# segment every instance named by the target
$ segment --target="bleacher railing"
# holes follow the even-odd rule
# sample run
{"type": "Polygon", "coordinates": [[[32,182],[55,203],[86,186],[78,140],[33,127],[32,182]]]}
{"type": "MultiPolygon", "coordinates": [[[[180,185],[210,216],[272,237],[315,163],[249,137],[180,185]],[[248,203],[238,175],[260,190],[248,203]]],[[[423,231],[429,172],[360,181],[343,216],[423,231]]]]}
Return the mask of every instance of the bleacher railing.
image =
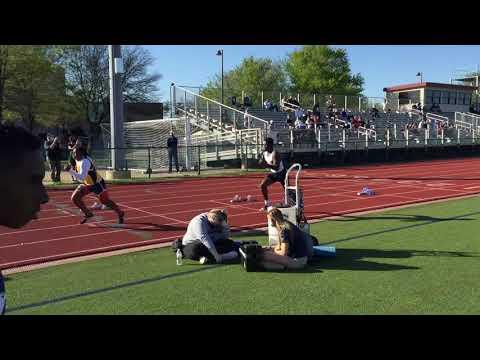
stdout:
{"type": "MultiPolygon", "coordinates": [[[[395,138],[388,127],[381,138],[377,135],[377,140],[367,136],[359,138],[357,133],[352,129],[337,129],[332,125],[305,130],[297,129],[283,129],[274,133],[275,146],[279,151],[291,153],[314,152],[356,151],[374,149],[423,148],[441,146],[461,146],[480,145],[480,136],[474,132],[465,133],[459,128],[442,129],[434,136],[430,136],[428,129],[405,129],[395,138]]],[[[260,129],[241,130],[245,132],[242,137],[238,136],[236,141],[234,136],[227,134],[218,135],[218,139],[213,136],[192,138],[194,143],[190,146],[178,146],[178,159],[179,167],[185,171],[218,170],[226,168],[244,168],[248,162],[251,167],[264,149],[264,137],[260,129]]],[[[122,168],[140,172],[149,176],[154,173],[168,171],[169,160],[167,146],[140,146],[138,147],[124,147],[125,161],[122,168]]],[[[99,169],[111,168],[111,147],[92,149],[91,155],[99,169]]],[[[64,162],[69,161],[65,153],[64,162]]]]}
{"type": "Polygon", "coordinates": [[[476,114],[470,113],[466,113],[456,112],[455,115],[455,126],[461,129],[472,131],[474,131],[478,134],[480,134],[480,116],[476,114]]]}
{"type": "Polygon", "coordinates": [[[446,116],[444,116],[432,113],[426,113],[426,117],[428,121],[429,120],[433,122],[437,122],[443,125],[444,124],[449,122],[449,118],[446,116]]]}
{"type": "MultiPolygon", "coordinates": [[[[371,97],[360,95],[351,95],[339,94],[323,93],[303,94],[299,93],[293,94],[289,94],[285,92],[261,91],[259,97],[263,105],[264,99],[270,99],[275,102],[281,103],[286,94],[294,98],[300,103],[301,107],[311,109],[316,103],[322,109],[327,107],[327,103],[331,103],[336,109],[344,109],[352,111],[364,111],[374,107],[379,110],[383,110],[385,101],[385,99],[381,97],[371,97]]],[[[387,103],[385,110],[388,106],[387,103]]]]}
{"type": "Polygon", "coordinates": [[[173,108],[173,114],[178,110],[188,116],[194,116],[200,121],[210,128],[214,126],[221,131],[234,132],[238,129],[254,127],[268,129],[268,122],[265,120],[221,103],[190,91],[184,88],[171,84],[171,92],[173,108]],[[183,95],[183,102],[181,101],[183,95]]]}

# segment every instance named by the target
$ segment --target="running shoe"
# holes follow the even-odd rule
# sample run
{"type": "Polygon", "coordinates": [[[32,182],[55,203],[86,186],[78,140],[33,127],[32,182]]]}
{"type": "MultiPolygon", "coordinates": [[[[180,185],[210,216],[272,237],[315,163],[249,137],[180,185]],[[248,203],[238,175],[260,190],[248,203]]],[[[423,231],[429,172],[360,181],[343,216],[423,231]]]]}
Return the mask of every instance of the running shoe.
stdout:
{"type": "Polygon", "coordinates": [[[199,259],[199,263],[202,265],[207,264],[209,263],[209,259],[206,257],[202,257],[199,259]]]}
{"type": "Polygon", "coordinates": [[[87,222],[88,220],[89,219],[93,217],[95,215],[92,213],[88,214],[87,213],[81,221],[80,224],[83,224],[87,222]]]}
{"type": "Polygon", "coordinates": [[[124,212],[121,212],[121,213],[118,218],[118,222],[119,224],[123,224],[124,222],[124,212]]]}
{"type": "Polygon", "coordinates": [[[102,209],[103,204],[96,202],[89,208],[93,210],[98,210],[102,209]]]}

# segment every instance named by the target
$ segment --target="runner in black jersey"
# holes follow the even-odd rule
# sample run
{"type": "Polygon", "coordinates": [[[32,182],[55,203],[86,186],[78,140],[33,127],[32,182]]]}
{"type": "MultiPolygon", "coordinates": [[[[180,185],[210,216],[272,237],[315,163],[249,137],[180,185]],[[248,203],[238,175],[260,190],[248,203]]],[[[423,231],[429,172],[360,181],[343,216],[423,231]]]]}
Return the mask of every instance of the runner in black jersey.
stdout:
{"type": "Polygon", "coordinates": [[[264,199],[264,207],[260,210],[265,211],[271,204],[268,193],[268,187],[278,181],[284,188],[285,184],[286,169],[285,165],[281,157],[280,153],[274,150],[274,142],[272,138],[266,138],[266,142],[264,151],[261,158],[259,162],[260,165],[270,169],[270,173],[266,175],[264,179],[261,184],[261,189],[264,199]]]}

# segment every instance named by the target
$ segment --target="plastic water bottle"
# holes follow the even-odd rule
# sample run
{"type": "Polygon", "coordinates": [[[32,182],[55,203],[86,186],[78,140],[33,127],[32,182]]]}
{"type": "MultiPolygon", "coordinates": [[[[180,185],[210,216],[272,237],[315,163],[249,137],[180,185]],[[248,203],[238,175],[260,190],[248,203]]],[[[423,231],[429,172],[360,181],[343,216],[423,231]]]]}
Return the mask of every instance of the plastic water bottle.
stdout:
{"type": "Polygon", "coordinates": [[[183,256],[181,251],[179,248],[176,253],[176,264],[178,265],[182,265],[182,260],[183,256]]]}

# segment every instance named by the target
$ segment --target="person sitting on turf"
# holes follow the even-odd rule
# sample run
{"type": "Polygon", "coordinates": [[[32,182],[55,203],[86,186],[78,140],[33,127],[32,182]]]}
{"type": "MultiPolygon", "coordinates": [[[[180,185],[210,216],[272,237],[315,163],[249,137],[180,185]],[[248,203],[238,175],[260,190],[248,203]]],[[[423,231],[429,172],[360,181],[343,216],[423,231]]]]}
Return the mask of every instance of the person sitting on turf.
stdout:
{"type": "Polygon", "coordinates": [[[221,263],[228,260],[232,260],[237,258],[238,254],[235,250],[235,243],[229,238],[230,234],[230,229],[227,220],[227,214],[225,210],[219,209],[211,209],[209,212],[200,214],[194,217],[188,224],[187,231],[182,239],[183,255],[185,258],[198,261],[202,264],[211,263],[221,263]]]}
{"type": "MultiPolygon", "coordinates": [[[[40,139],[22,128],[0,125],[0,167],[4,170],[0,178],[0,191],[2,198],[0,205],[0,226],[5,226],[11,228],[21,228],[32,220],[37,218],[37,214],[40,210],[41,205],[47,203],[49,199],[43,184],[45,172],[43,157],[44,150],[40,139]]],[[[0,314],[4,314],[6,307],[5,289],[1,272],[0,273],[0,314]]]]}
{"type": "Polygon", "coordinates": [[[269,200],[268,187],[276,182],[278,182],[284,187],[286,172],[287,171],[285,167],[282,159],[280,153],[274,150],[274,142],[272,138],[266,138],[265,145],[265,149],[262,155],[262,157],[259,161],[259,165],[270,169],[271,170],[270,174],[266,175],[260,186],[264,199],[264,206],[260,211],[265,211],[271,204],[269,200]]]}
{"type": "Polygon", "coordinates": [[[278,244],[272,247],[264,247],[261,255],[259,265],[268,270],[300,269],[306,266],[308,259],[313,253],[313,242],[309,241],[309,236],[303,232],[294,224],[285,219],[281,211],[274,207],[269,209],[267,216],[279,234],[279,239],[278,244]]]}
{"type": "Polygon", "coordinates": [[[100,202],[116,212],[118,216],[118,223],[122,224],[124,221],[124,213],[118,206],[118,205],[109,198],[107,188],[104,179],[99,175],[91,158],[87,156],[84,147],[74,148],[74,154],[76,162],[75,171],[71,169],[71,165],[69,164],[66,169],[77,181],[85,183],[78,186],[72,195],[71,199],[74,204],[83,212],[85,216],[80,223],[83,224],[90,218],[94,216],[91,210],[87,209],[82,198],[92,192],[96,194],[100,201],[100,202]]]}

